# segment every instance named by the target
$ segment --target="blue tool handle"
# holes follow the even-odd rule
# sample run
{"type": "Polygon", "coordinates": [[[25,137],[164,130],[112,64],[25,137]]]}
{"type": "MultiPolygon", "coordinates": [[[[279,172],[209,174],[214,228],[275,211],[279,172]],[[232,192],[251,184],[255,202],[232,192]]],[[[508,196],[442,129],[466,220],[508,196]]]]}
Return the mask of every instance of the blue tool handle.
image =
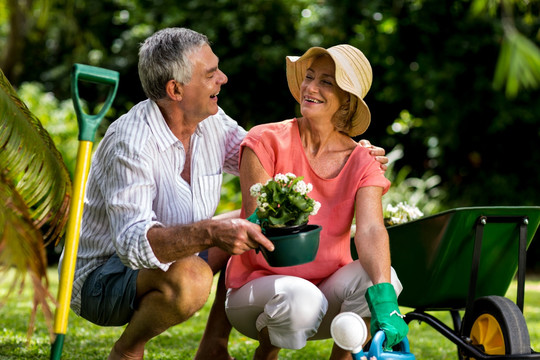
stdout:
{"type": "Polygon", "coordinates": [[[379,330],[373,337],[367,358],[369,359],[374,356],[379,360],[415,360],[414,355],[410,351],[409,342],[406,336],[398,345],[400,350],[390,351],[383,351],[383,344],[386,339],[386,337],[383,330],[379,330]]]}

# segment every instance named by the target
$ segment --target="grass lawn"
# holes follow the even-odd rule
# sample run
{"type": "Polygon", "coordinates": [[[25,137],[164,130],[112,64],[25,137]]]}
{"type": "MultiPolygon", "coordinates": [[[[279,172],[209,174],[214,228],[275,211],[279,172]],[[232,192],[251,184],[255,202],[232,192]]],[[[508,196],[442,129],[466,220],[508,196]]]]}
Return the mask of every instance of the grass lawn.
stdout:
{"type": "MultiPolygon", "coordinates": [[[[38,316],[35,332],[30,342],[25,341],[31,307],[31,292],[28,285],[20,294],[12,294],[0,310],[0,359],[50,359],[50,340],[46,324],[42,315],[38,316]]],[[[96,326],[71,313],[62,355],[62,359],[81,359],[85,360],[106,359],[112,345],[122,332],[122,328],[104,328],[96,326]]],[[[213,296],[199,313],[187,322],[171,329],[151,341],[147,346],[145,359],[177,360],[192,359],[195,353],[202,334],[213,296]]],[[[410,324],[409,342],[417,360],[428,359],[456,359],[456,348],[451,342],[427,325],[415,321],[410,324]]],[[[526,285],[525,307],[524,311],[531,339],[531,347],[536,350],[540,349],[540,278],[529,276],[526,285]]],[[[305,348],[299,351],[281,350],[280,359],[310,360],[328,358],[332,344],[331,340],[309,342],[305,348]]],[[[257,343],[233,330],[230,341],[230,353],[239,360],[251,359],[257,343]]],[[[55,268],[49,270],[49,278],[51,282],[51,292],[56,296],[57,282],[58,276],[55,268]]],[[[4,298],[11,279],[9,275],[0,280],[0,299],[4,298]]],[[[443,311],[434,314],[450,326],[451,322],[450,316],[443,311]]],[[[508,292],[508,297],[515,301],[516,285],[514,281],[508,292]]],[[[403,308],[401,312],[405,313],[411,309],[403,308]]]]}

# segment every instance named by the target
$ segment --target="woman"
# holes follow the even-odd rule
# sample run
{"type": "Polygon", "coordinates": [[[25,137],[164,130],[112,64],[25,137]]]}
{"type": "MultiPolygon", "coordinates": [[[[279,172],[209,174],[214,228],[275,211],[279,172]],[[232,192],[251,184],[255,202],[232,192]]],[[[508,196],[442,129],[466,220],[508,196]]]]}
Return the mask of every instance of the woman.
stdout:
{"type": "MultiPolygon", "coordinates": [[[[371,332],[381,329],[385,330],[388,346],[398,343],[406,335],[408,328],[398,311],[397,297],[402,287],[390,264],[388,237],[383,221],[381,198],[391,185],[367,150],[350,138],[362,134],[370,124],[370,112],[363,99],[371,85],[372,71],[369,62],[361,51],[349,45],[338,45],[328,49],[311,48],[301,57],[287,57],[287,79],[291,93],[300,104],[302,117],[275,123],[256,126],[249,133],[241,147],[240,177],[243,199],[242,211],[244,216],[252,214],[256,208],[255,199],[250,196],[249,189],[255,183],[263,183],[278,173],[293,173],[314,185],[310,196],[323,204],[318,214],[310,218],[310,222],[322,226],[320,245],[316,259],[310,263],[293,267],[275,268],[269,266],[261,255],[252,251],[232,257],[227,268],[226,284],[228,288],[226,310],[231,324],[240,332],[260,341],[254,359],[276,359],[280,348],[299,349],[305,346],[307,340],[330,338],[330,323],[339,312],[352,311],[369,321],[371,316],[371,332]],[[350,253],[350,227],[356,211],[356,228],[355,243],[360,259],[353,262],[350,253]]],[[[351,359],[351,353],[334,345],[330,359],[351,359]]]]}

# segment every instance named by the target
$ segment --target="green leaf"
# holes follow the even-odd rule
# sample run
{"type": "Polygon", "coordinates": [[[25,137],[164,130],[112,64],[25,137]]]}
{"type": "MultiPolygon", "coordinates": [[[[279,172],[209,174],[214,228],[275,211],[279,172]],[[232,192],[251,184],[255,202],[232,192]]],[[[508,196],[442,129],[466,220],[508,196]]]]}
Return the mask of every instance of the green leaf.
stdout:
{"type": "Polygon", "coordinates": [[[284,225],[291,220],[294,219],[293,215],[290,213],[286,213],[282,212],[279,217],[274,217],[270,216],[269,219],[270,219],[270,223],[276,225],[284,225]]]}
{"type": "Polygon", "coordinates": [[[299,214],[295,221],[293,225],[300,225],[308,222],[309,214],[310,213],[303,213],[299,214]]]}
{"type": "Polygon", "coordinates": [[[288,199],[295,207],[303,211],[304,211],[310,206],[308,200],[304,199],[306,198],[300,195],[289,195],[288,199]]]}
{"type": "Polygon", "coordinates": [[[471,6],[471,12],[472,14],[477,16],[483,14],[487,12],[492,16],[496,14],[500,1],[501,0],[474,0],[471,6]]]}
{"type": "Polygon", "coordinates": [[[37,311],[37,305],[42,305],[45,316],[50,317],[50,312],[46,299],[51,297],[47,290],[48,282],[46,275],[47,261],[45,250],[46,243],[59,239],[63,232],[67,221],[71,186],[70,177],[61,157],[49,135],[37,119],[20,99],[5,77],[0,70],[0,200],[5,205],[0,208],[0,272],[14,267],[19,275],[15,277],[13,287],[18,283],[22,284],[27,271],[34,285],[34,309],[32,313],[32,319],[37,311]]]}
{"type": "Polygon", "coordinates": [[[499,56],[496,67],[493,84],[496,89],[501,89],[504,85],[506,95],[510,98],[514,98],[521,89],[534,89],[540,87],[540,50],[533,42],[517,31],[509,30],[503,39],[499,56]]]}

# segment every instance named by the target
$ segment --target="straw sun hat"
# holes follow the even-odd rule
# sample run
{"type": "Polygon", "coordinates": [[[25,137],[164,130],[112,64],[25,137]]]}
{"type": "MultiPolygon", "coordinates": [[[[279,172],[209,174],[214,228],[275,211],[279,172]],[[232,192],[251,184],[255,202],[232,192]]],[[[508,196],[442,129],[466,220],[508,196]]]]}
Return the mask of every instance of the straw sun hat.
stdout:
{"type": "Polygon", "coordinates": [[[330,55],[336,65],[335,76],[337,84],[341,89],[351,94],[351,100],[352,112],[351,127],[347,135],[353,137],[359,135],[365,132],[369,126],[371,117],[369,109],[363,99],[369,90],[372,82],[372,69],[368,60],[362,52],[353,46],[342,44],[325,49],[320,47],[313,47],[306,51],[301,57],[295,56],[288,56],[286,59],[286,70],[288,85],[293,96],[300,104],[300,87],[305,77],[307,68],[309,67],[313,59],[321,55],[326,54],[330,55]],[[356,103],[356,109],[353,108],[356,103]]]}

